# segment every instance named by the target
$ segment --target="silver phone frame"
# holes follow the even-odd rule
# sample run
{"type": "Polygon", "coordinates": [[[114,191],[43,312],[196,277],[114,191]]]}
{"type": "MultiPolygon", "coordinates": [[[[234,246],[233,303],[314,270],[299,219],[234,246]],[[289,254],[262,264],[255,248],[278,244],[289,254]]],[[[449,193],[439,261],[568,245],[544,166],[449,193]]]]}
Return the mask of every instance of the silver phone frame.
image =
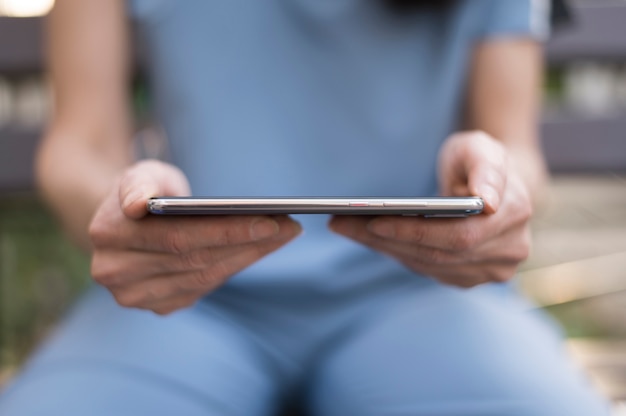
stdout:
{"type": "Polygon", "coordinates": [[[479,197],[159,197],[148,200],[147,205],[148,212],[159,215],[263,215],[308,214],[358,215],[418,215],[430,217],[461,217],[480,214],[484,207],[484,201],[479,197]]]}

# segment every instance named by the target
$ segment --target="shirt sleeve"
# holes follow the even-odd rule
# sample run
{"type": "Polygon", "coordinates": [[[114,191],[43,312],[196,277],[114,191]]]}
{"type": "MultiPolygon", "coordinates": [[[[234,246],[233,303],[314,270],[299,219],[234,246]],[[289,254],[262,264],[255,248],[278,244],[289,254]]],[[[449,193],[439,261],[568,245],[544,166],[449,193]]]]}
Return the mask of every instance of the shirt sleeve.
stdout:
{"type": "Polygon", "coordinates": [[[550,24],[551,0],[486,0],[485,8],[484,23],[479,33],[479,37],[488,38],[494,37],[517,36],[527,36],[542,41],[547,40],[550,34],[550,24]]]}

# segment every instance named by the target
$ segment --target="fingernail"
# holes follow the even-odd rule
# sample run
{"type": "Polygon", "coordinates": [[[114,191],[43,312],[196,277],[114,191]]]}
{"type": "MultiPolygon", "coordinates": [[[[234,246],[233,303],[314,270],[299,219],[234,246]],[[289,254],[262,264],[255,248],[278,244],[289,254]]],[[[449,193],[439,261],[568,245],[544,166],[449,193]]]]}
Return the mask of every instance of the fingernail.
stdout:
{"type": "Polygon", "coordinates": [[[250,233],[253,240],[258,240],[265,239],[271,237],[275,235],[279,232],[279,226],[277,222],[273,220],[269,219],[259,219],[252,223],[250,230],[250,233]]]}
{"type": "Polygon", "coordinates": [[[384,238],[394,238],[396,233],[395,228],[392,224],[382,221],[371,221],[367,226],[368,230],[374,234],[384,238]]]}

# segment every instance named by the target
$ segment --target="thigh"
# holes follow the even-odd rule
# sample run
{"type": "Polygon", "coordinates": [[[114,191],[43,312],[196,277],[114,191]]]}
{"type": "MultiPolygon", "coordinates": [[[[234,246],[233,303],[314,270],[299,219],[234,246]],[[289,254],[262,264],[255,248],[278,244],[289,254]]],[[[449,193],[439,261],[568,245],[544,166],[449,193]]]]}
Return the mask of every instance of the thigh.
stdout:
{"type": "Polygon", "coordinates": [[[365,322],[358,326],[319,363],[311,394],[311,406],[318,415],[425,415],[432,416],[455,415],[571,415],[608,415],[606,404],[594,395],[586,381],[565,357],[561,339],[547,322],[511,294],[495,293],[504,290],[489,288],[462,290],[436,285],[399,296],[384,308],[369,312],[365,322]]]}
{"type": "Polygon", "coordinates": [[[0,398],[0,414],[8,416],[35,415],[163,415],[182,414],[190,416],[199,415],[264,415],[273,413],[277,394],[275,375],[263,354],[245,332],[218,311],[210,308],[182,311],[163,318],[149,312],[119,308],[108,293],[101,289],[94,289],[86,296],[53,337],[34,357],[24,371],[7,389],[0,398]]]}

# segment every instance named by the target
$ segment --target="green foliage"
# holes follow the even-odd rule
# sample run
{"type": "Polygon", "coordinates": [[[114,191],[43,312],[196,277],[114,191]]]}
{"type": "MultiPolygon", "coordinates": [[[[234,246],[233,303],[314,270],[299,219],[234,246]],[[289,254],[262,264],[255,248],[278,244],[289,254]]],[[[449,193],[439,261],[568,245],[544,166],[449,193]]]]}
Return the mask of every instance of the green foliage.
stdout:
{"type": "Polygon", "coordinates": [[[1,367],[11,367],[20,363],[64,311],[74,298],[85,286],[88,280],[88,259],[64,237],[54,219],[34,196],[21,196],[10,198],[0,199],[0,359],[1,367]]]}
{"type": "Polygon", "coordinates": [[[565,78],[566,71],[564,67],[553,66],[547,68],[544,77],[543,93],[545,106],[549,108],[562,108],[566,93],[565,78]]]}

